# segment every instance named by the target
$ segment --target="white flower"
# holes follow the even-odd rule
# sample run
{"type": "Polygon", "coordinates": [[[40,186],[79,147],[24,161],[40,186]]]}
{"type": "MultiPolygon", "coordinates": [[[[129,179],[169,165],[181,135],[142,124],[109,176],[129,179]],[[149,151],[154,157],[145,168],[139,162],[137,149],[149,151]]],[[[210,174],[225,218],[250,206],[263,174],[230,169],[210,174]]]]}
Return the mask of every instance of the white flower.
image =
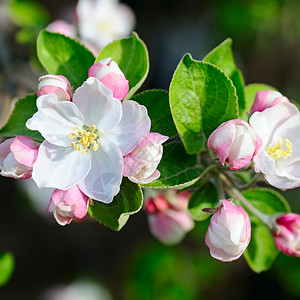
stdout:
{"type": "Polygon", "coordinates": [[[40,146],[38,157],[33,167],[32,177],[39,187],[50,187],[65,190],[76,185],[89,197],[109,204],[119,191],[122,179],[123,165],[123,157],[131,151],[149,132],[151,124],[145,107],[131,100],[121,102],[112,96],[112,92],[108,89],[96,78],[90,77],[74,92],[73,102],[65,101],[58,101],[54,95],[42,95],[37,100],[38,112],[34,114],[32,118],[27,121],[26,126],[32,130],[38,130],[46,140],[40,146]]]}
{"type": "Polygon", "coordinates": [[[135,17],[131,9],[127,5],[119,3],[117,0],[79,0],[76,9],[78,20],[79,31],[82,41],[93,44],[100,49],[114,40],[128,36],[133,30],[135,23],[135,17]]]}
{"type": "Polygon", "coordinates": [[[260,138],[262,146],[253,158],[255,171],[265,173],[265,179],[272,185],[281,189],[291,189],[300,186],[300,174],[299,170],[300,166],[300,138],[299,134],[300,130],[300,117],[299,112],[295,105],[292,104],[287,101],[283,101],[273,106],[268,108],[261,112],[255,112],[249,120],[250,124],[258,137],[260,138]]]}

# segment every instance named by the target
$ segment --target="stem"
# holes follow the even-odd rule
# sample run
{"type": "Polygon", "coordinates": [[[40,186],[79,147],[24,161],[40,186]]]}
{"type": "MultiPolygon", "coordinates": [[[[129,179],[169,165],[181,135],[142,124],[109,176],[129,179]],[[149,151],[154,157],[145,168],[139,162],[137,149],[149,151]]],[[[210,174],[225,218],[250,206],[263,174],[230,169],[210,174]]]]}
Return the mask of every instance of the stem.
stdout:
{"type": "Polygon", "coordinates": [[[218,185],[219,199],[223,199],[227,198],[225,196],[224,185],[223,187],[222,181],[220,177],[216,177],[217,185],[218,185]]]}
{"type": "Polygon", "coordinates": [[[267,226],[272,230],[276,230],[277,225],[269,215],[263,213],[257,209],[243,196],[239,190],[234,187],[227,177],[223,174],[219,174],[220,178],[224,182],[225,188],[227,192],[231,197],[235,197],[237,199],[251,212],[255,215],[267,226]]]}

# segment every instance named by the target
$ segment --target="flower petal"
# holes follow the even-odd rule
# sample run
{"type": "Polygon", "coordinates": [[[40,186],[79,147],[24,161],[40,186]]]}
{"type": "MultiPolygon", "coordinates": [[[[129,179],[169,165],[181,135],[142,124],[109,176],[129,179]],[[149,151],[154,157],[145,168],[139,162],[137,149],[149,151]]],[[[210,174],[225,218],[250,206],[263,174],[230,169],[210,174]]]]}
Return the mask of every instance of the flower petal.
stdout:
{"type": "Polygon", "coordinates": [[[81,189],[83,193],[95,200],[102,201],[100,202],[108,203],[112,202],[114,196],[119,192],[122,179],[123,165],[123,160],[121,152],[118,146],[108,140],[104,141],[100,139],[98,143],[99,143],[99,147],[97,151],[92,153],[92,161],[91,170],[85,178],[83,182],[79,184],[79,188],[81,189]]]}
{"type": "Polygon", "coordinates": [[[85,125],[90,126],[95,125],[100,132],[104,132],[109,130],[116,126],[120,122],[122,115],[122,109],[120,101],[114,98],[111,91],[106,87],[98,79],[91,77],[84,82],[82,86],[77,89],[73,97],[73,101],[77,106],[79,110],[85,118],[85,125]]]}
{"type": "Polygon", "coordinates": [[[123,111],[122,118],[118,125],[104,135],[104,137],[109,139],[120,147],[123,156],[124,156],[134,149],[147,135],[150,131],[151,123],[150,119],[147,113],[147,109],[143,106],[134,101],[130,100],[126,100],[122,102],[122,109],[123,111]]]}
{"type": "Polygon", "coordinates": [[[91,157],[89,152],[84,154],[70,147],[61,147],[51,144],[44,140],[39,149],[38,157],[33,166],[33,170],[32,177],[38,186],[39,188],[46,187],[50,187],[62,190],[66,190],[82,181],[88,173],[91,167],[91,157]]]}
{"type": "Polygon", "coordinates": [[[25,136],[17,136],[14,140],[10,147],[11,150],[16,160],[21,164],[31,167],[36,160],[38,153],[38,147],[36,143],[31,139],[25,136]]]}
{"type": "Polygon", "coordinates": [[[38,111],[25,123],[27,127],[32,130],[38,130],[47,141],[55,145],[60,146],[70,146],[70,140],[69,135],[73,130],[73,126],[82,126],[84,123],[84,119],[81,113],[77,108],[75,104],[69,101],[58,101],[54,95],[49,94],[38,97],[37,102],[38,111]]]}
{"type": "Polygon", "coordinates": [[[266,109],[262,112],[255,112],[250,118],[249,123],[261,140],[264,146],[269,145],[272,141],[273,136],[276,129],[280,127],[284,123],[294,116],[299,114],[297,107],[289,102],[283,101],[272,107],[266,109]]]}

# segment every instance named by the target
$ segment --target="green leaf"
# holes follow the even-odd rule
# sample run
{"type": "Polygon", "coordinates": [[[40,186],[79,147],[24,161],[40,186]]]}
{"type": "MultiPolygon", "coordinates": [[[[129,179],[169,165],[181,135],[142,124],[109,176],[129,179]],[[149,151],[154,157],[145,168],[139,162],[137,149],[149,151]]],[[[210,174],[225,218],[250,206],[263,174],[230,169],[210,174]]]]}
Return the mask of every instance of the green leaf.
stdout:
{"type": "MultiPolygon", "coordinates": [[[[253,271],[258,273],[269,269],[278,254],[273,238],[268,228],[256,217],[252,213],[248,212],[252,223],[252,229],[251,240],[249,245],[244,253],[244,255],[249,265],[253,271]]],[[[286,200],[282,196],[282,195],[270,189],[264,189],[259,188],[243,192],[244,197],[254,206],[263,213],[271,215],[279,213],[287,213],[291,211],[286,200]]]]}
{"type": "Polygon", "coordinates": [[[42,64],[47,71],[52,74],[61,75],[65,76],[75,88],[79,87],[88,77],[88,71],[95,59],[92,53],[82,44],[75,40],[58,33],[54,33],[42,30],[39,35],[37,41],[37,51],[39,59],[42,64]]]}
{"type": "Polygon", "coordinates": [[[17,25],[23,27],[32,27],[30,28],[38,27],[42,28],[48,24],[49,20],[49,16],[47,10],[37,2],[30,1],[24,0],[13,0],[8,2],[6,6],[8,15],[13,22],[17,25]]]}
{"type": "Polygon", "coordinates": [[[202,176],[205,169],[197,164],[197,155],[188,155],[183,147],[182,143],[178,142],[174,142],[164,146],[164,152],[163,157],[158,167],[161,174],[159,178],[151,183],[141,186],[147,188],[172,189],[181,189],[190,185],[197,181],[202,176]]]}
{"type": "Polygon", "coordinates": [[[277,256],[279,251],[277,250],[272,236],[270,233],[268,228],[260,222],[252,222],[251,227],[251,239],[249,245],[243,254],[252,270],[257,273],[268,270],[272,265],[277,256]]]}
{"type": "Polygon", "coordinates": [[[131,37],[117,40],[109,44],[102,49],[97,57],[96,62],[106,58],[111,57],[118,65],[124,74],[126,78],[129,82],[129,91],[126,99],[130,99],[133,95],[140,87],[146,78],[149,70],[149,63],[148,52],[146,47],[144,43],[135,32],[131,37]]]}
{"type": "Polygon", "coordinates": [[[37,37],[40,30],[41,29],[33,30],[35,29],[24,27],[26,28],[22,28],[16,33],[15,37],[16,41],[20,44],[35,43],[37,37]]]}
{"type": "Polygon", "coordinates": [[[42,141],[43,139],[39,132],[29,130],[25,125],[26,121],[37,111],[36,102],[36,98],[37,98],[36,94],[31,94],[17,101],[15,105],[14,109],[7,123],[0,130],[0,136],[9,137],[14,137],[18,135],[22,136],[26,136],[31,138],[37,141],[42,141]]]}
{"type": "Polygon", "coordinates": [[[194,192],[190,198],[188,206],[189,211],[193,219],[197,221],[202,221],[206,219],[210,216],[210,214],[203,212],[202,209],[207,208],[214,207],[218,201],[219,200],[218,195],[218,191],[214,184],[212,182],[208,181],[201,186],[194,192]]]}
{"type": "Polygon", "coordinates": [[[13,273],[14,269],[14,258],[12,254],[8,252],[0,254],[0,287],[7,283],[8,281],[11,277],[13,273]]]}
{"type": "MultiPolygon", "coordinates": [[[[246,86],[245,90],[246,94],[246,106],[245,111],[249,113],[247,114],[250,114],[251,108],[252,106],[257,92],[260,91],[273,90],[277,91],[277,89],[271,86],[265,84],[257,83],[253,83],[255,84],[250,84],[246,86]]],[[[248,117],[244,119],[248,121],[248,117]]]]}
{"type": "Polygon", "coordinates": [[[239,115],[242,116],[244,112],[245,108],[245,89],[244,80],[241,72],[236,66],[232,51],[232,39],[228,38],[218,46],[209,53],[203,60],[204,61],[209,62],[215,65],[224,71],[227,75],[232,81],[234,86],[235,86],[238,99],[239,115]]]}
{"type": "Polygon", "coordinates": [[[237,109],[237,98],[234,86],[226,74],[221,70],[215,66],[207,62],[202,62],[191,59],[190,54],[186,54],[179,64],[174,74],[170,87],[170,106],[174,121],[187,153],[192,154],[200,152],[203,148],[205,139],[204,135],[207,137],[222,123],[228,120],[237,118],[238,114],[237,109]]]}
{"type": "MultiPolygon", "coordinates": [[[[267,214],[272,215],[279,213],[285,213],[290,212],[290,208],[288,203],[281,194],[271,189],[263,188],[258,188],[249,190],[242,193],[245,198],[255,207],[263,213],[267,214]]],[[[252,220],[257,218],[250,212],[248,212],[252,220]]]]}
{"type": "Polygon", "coordinates": [[[137,184],[133,183],[126,178],[123,178],[120,191],[114,198],[112,203],[108,204],[103,203],[99,201],[94,201],[94,205],[89,207],[89,214],[98,221],[102,224],[114,230],[120,230],[125,224],[128,220],[129,216],[139,211],[142,207],[143,197],[141,189],[137,184]]]}
{"type": "Polygon", "coordinates": [[[157,132],[164,135],[168,136],[170,139],[178,135],[177,133],[175,125],[173,121],[169,106],[169,95],[167,91],[163,90],[148,90],[141,93],[134,95],[132,99],[142,105],[146,106],[147,110],[148,110],[148,114],[151,120],[151,132],[157,132]]]}

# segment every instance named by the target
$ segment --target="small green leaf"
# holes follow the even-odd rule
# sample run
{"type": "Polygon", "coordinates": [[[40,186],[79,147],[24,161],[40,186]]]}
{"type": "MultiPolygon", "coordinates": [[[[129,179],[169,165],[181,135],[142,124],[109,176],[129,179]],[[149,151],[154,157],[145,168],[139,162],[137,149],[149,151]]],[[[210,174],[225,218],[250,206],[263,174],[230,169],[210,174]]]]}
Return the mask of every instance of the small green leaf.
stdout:
{"type": "Polygon", "coordinates": [[[228,38],[220,44],[204,57],[203,61],[209,62],[217,66],[221,69],[229,76],[231,75],[236,68],[236,67],[232,51],[232,39],[228,38]]]}
{"type": "Polygon", "coordinates": [[[135,32],[131,37],[117,40],[109,44],[102,49],[97,57],[96,62],[106,58],[111,57],[118,65],[124,74],[126,78],[129,82],[129,91],[126,99],[130,99],[133,95],[140,87],[146,78],[149,70],[149,63],[148,52],[146,47],[144,43],[135,32]]]}
{"type": "Polygon", "coordinates": [[[243,115],[245,108],[245,89],[244,80],[241,72],[236,66],[232,51],[232,39],[228,38],[218,46],[209,53],[203,60],[204,61],[209,62],[215,65],[224,71],[227,75],[232,81],[234,86],[235,86],[238,99],[239,115],[243,115]]]}
{"type": "Polygon", "coordinates": [[[47,10],[37,2],[25,0],[11,0],[13,1],[8,1],[6,6],[8,15],[13,22],[17,25],[23,27],[32,27],[30,28],[38,27],[42,27],[46,26],[49,21],[49,16],[47,10]]]}
{"type": "Polygon", "coordinates": [[[17,42],[21,44],[34,43],[36,40],[38,34],[40,30],[41,29],[33,30],[35,29],[24,27],[26,28],[22,28],[16,33],[15,38],[17,42]]]}
{"type": "Polygon", "coordinates": [[[139,211],[142,207],[143,197],[141,189],[137,184],[133,183],[126,178],[124,178],[121,187],[120,191],[114,198],[112,203],[108,204],[103,203],[99,201],[94,201],[94,205],[89,207],[89,214],[98,221],[102,224],[114,230],[119,231],[125,224],[128,220],[129,216],[139,211]]]}
{"type": "Polygon", "coordinates": [[[199,179],[203,173],[205,169],[197,164],[197,155],[188,155],[183,147],[182,143],[178,142],[174,142],[164,146],[164,152],[163,157],[158,167],[161,174],[159,178],[151,183],[150,184],[142,185],[142,187],[148,188],[171,189],[181,189],[187,186],[191,185],[199,179]]]}
{"type": "MultiPolygon", "coordinates": [[[[250,84],[246,86],[245,90],[246,94],[246,106],[245,111],[249,114],[250,114],[251,108],[254,102],[255,97],[257,92],[260,91],[273,90],[277,91],[277,89],[271,86],[265,84],[257,83],[253,83],[255,84],[250,84]]],[[[245,120],[248,120],[248,116],[246,116],[245,120]]]]}
{"type": "Polygon", "coordinates": [[[42,64],[47,71],[52,74],[61,75],[65,76],[75,88],[79,87],[88,77],[88,71],[95,59],[92,53],[82,44],[75,40],[58,33],[49,32],[45,30],[42,30],[39,35],[37,41],[37,51],[39,59],[42,64]]]}
{"type": "Polygon", "coordinates": [[[31,94],[17,101],[15,105],[14,109],[7,123],[0,130],[0,136],[9,137],[14,137],[18,135],[22,136],[26,136],[31,138],[37,141],[42,141],[43,139],[39,132],[29,130],[25,125],[26,121],[37,111],[36,102],[36,98],[37,98],[36,94],[31,94]]]}
{"type": "MultiPolygon", "coordinates": [[[[278,253],[272,236],[268,228],[256,217],[252,213],[248,212],[252,223],[251,231],[252,231],[250,244],[249,245],[244,253],[244,255],[249,265],[253,271],[258,273],[269,269],[270,268],[278,253]]],[[[282,196],[282,195],[273,190],[257,188],[255,189],[243,192],[243,196],[254,206],[263,213],[271,215],[290,212],[289,206],[286,200],[282,196]]]]}
{"type": "Polygon", "coordinates": [[[197,61],[191,58],[190,54],[186,54],[179,64],[174,74],[170,87],[170,105],[173,118],[178,131],[187,153],[192,154],[200,152],[203,148],[205,139],[204,134],[207,138],[215,128],[216,129],[222,123],[228,120],[237,118],[238,114],[237,109],[237,98],[234,86],[231,81],[225,73],[217,67],[209,63],[197,61]]]}
{"type": "Polygon", "coordinates": [[[175,125],[173,121],[169,106],[169,95],[167,91],[163,90],[148,90],[141,93],[134,95],[132,99],[136,101],[140,104],[146,106],[147,110],[148,110],[148,114],[151,120],[151,132],[157,132],[164,135],[168,136],[170,139],[178,135],[177,133],[175,125]]]}
{"type": "Polygon", "coordinates": [[[268,270],[272,265],[277,256],[279,251],[277,250],[272,236],[268,228],[260,222],[252,222],[251,227],[251,238],[250,243],[244,253],[244,256],[252,270],[257,273],[268,270]]]}
{"type": "Polygon", "coordinates": [[[189,201],[188,209],[193,219],[197,221],[202,221],[206,219],[211,215],[207,213],[206,213],[202,211],[203,208],[207,208],[214,207],[218,201],[219,200],[218,195],[218,191],[214,184],[212,182],[208,181],[198,188],[192,195],[189,201]]]}
{"type": "Polygon", "coordinates": [[[13,255],[11,253],[7,252],[5,253],[0,254],[0,287],[6,284],[11,277],[13,273],[14,269],[14,264],[15,264],[13,255]]]}

